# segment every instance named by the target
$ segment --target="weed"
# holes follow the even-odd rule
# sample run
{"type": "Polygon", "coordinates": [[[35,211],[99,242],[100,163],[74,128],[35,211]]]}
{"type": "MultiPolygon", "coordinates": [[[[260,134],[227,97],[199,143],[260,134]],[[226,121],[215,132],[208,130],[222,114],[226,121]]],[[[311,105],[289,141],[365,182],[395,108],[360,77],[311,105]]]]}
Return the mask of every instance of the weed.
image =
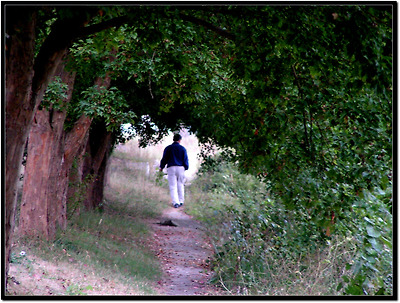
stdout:
{"type": "Polygon", "coordinates": [[[15,264],[20,264],[24,266],[30,273],[32,270],[33,265],[34,261],[29,258],[28,259],[27,253],[23,250],[21,250],[20,253],[11,252],[10,259],[10,263],[15,264]]]}
{"type": "Polygon", "coordinates": [[[66,294],[70,296],[84,296],[88,294],[84,291],[93,290],[93,287],[91,286],[90,285],[83,288],[82,287],[78,285],[72,284],[66,288],[66,294]]]}

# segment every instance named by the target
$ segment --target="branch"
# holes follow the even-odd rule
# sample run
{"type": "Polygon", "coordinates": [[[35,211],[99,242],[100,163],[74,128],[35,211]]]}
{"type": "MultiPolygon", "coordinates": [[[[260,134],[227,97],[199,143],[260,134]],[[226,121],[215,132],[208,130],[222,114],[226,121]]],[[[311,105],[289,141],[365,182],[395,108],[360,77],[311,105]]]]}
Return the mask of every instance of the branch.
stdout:
{"type": "Polygon", "coordinates": [[[229,32],[210,23],[201,19],[196,18],[196,17],[185,15],[181,13],[179,15],[183,20],[191,22],[195,24],[200,25],[215,32],[221,36],[222,36],[231,40],[234,41],[236,37],[235,36],[234,34],[230,33],[229,32]]]}
{"type": "Polygon", "coordinates": [[[114,27],[118,27],[128,22],[129,18],[126,16],[120,16],[100,23],[85,27],[83,27],[78,31],[77,32],[74,38],[76,39],[79,38],[85,37],[91,34],[92,34],[114,27]]]}
{"type": "MultiPolygon", "coordinates": [[[[307,127],[307,120],[305,112],[306,109],[304,107],[303,112],[303,125],[305,133],[305,150],[307,151],[308,148],[312,149],[311,148],[310,144],[309,146],[309,141],[307,127]]],[[[293,74],[295,78],[295,83],[296,83],[299,90],[300,96],[303,97],[303,92],[302,87],[301,87],[299,78],[296,72],[295,67],[293,64],[292,67],[293,74]]]]}

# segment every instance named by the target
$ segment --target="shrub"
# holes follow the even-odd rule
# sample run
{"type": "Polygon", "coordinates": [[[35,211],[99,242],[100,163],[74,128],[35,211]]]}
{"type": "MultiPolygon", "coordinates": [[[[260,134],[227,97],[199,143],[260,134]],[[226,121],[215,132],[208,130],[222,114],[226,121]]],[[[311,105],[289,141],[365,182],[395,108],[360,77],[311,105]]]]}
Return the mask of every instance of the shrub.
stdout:
{"type": "Polygon", "coordinates": [[[343,281],[339,286],[339,289],[345,288],[343,293],[353,295],[392,295],[393,289],[392,277],[393,273],[392,269],[393,265],[392,261],[393,257],[392,248],[392,226],[391,202],[387,201],[391,199],[392,193],[391,187],[384,191],[379,188],[375,189],[373,193],[365,191],[358,203],[354,205],[352,213],[348,214],[350,219],[341,224],[345,224],[348,231],[352,236],[358,249],[356,258],[346,265],[351,270],[351,274],[342,277],[343,281]]]}
{"type": "Polygon", "coordinates": [[[266,191],[267,185],[254,177],[240,173],[234,164],[225,161],[222,157],[205,159],[197,178],[189,190],[195,203],[191,203],[189,211],[208,223],[210,236],[214,239],[215,254],[213,263],[215,274],[214,281],[233,294],[304,295],[370,295],[374,294],[383,295],[391,294],[392,285],[391,278],[392,259],[391,232],[392,224],[389,209],[391,193],[379,190],[373,195],[367,192],[354,204],[352,211],[332,221],[331,234],[327,233],[327,226],[321,226],[319,219],[301,203],[289,209],[278,197],[266,191]]]}

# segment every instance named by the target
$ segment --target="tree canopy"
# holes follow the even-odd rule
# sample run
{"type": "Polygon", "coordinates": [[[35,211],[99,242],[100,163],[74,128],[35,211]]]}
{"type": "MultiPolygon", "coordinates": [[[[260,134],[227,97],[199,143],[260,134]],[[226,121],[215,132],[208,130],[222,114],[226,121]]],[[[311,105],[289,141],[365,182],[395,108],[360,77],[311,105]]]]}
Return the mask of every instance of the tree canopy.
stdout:
{"type": "Polygon", "coordinates": [[[373,190],[376,186],[385,191],[391,186],[392,136],[392,43],[391,10],[384,7],[354,6],[320,6],[268,7],[223,8],[212,16],[231,17],[230,22],[222,26],[235,36],[220,51],[218,58],[229,57],[229,88],[225,87],[215,80],[214,85],[192,109],[197,115],[202,115],[202,125],[196,128],[200,137],[206,139],[212,138],[220,145],[233,148],[233,157],[245,171],[257,174],[270,182],[272,191],[277,193],[294,208],[314,209],[313,218],[325,225],[332,211],[340,218],[342,211],[350,209],[355,199],[361,196],[364,189],[373,190]],[[217,93],[212,95],[211,90],[216,89],[217,93]]]}
{"type": "MultiPolygon", "coordinates": [[[[335,220],[351,220],[351,214],[371,194],[381,199],[390,207],[392,202],[392,92],[393,4],[297,5],[261,5],[147,6],[143,5],[121,6],[33,6],[22,11],[21,16],[11,9],[7,19],[7,138],[13,138],[13,130],[21,129],[14,142],[7,142],[7,173],[10,177],[7,207],[14,209],[16,173],[11,176],[12,167],[17,167],[36,109],[68,110],[64,129],[71,129],[83,115],[93,119],[92,133],[100,130],[113,134],[114,143],[121,139],[120,128],[121,123],[131,123],[142,139],[143,146],[161,139],[168,131],[186,127],[196,134],[202,143],[212,143],[225,149],[226,157],[238,164],[242,171],[256,175],[265,182],[272,196],[314,223],[322,232],[327,229],[333,233],[335,220]],[[66,57],[67,69],[76,76],[71,99],[67,107],[62,98],[68,89],[55,75],[54,69],[66,57]],[[18,77],[18,62],[35,62],[25,66],[24,78],[18,77]],[[23,59],[18,57],[18,50],[25,47],[29,50],[23,59]],[[111,78],[109,85],[102,87],[95,81],[111,78]],[[19,96],[11,80],[22,83],[19,96]]],[[[10,210],[7,222],[14,216],[10,210]]]]}

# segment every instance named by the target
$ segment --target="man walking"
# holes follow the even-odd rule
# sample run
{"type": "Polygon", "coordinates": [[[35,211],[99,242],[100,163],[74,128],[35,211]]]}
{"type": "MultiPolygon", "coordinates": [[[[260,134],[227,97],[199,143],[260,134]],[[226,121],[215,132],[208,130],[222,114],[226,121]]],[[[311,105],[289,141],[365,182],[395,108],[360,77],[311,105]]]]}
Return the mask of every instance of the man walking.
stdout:
{"type": "Polygon", "coordinates": [[[175,134],[173,138],[173,143],[165,148],[160,164],[160,171],[162,171],[167,164],[167,170],[170,193],[172,199],[172,203],[175,208],[181,207],[184,203],[184,193],[185,171],[189,168],[187,152],[185,148],[180,143],[182,138],[180,134],[175,134]]]}

